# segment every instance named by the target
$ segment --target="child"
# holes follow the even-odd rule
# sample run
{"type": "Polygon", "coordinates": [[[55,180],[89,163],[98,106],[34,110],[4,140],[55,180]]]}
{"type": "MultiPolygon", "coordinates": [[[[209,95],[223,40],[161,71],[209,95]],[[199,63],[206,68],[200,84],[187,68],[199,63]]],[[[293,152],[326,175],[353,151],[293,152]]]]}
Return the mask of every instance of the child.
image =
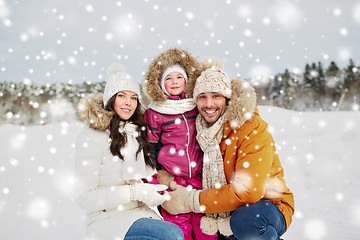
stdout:
{"type": "MultiPolygon", "coordinates": [[[[196,79],[200,75],[202,67],[195,58],[190,55],[187,51],[178,49],[170,49],[154,59],[145,76],[145,89],[151,100],[149,107],[145,112],[144,118],[148,127],[148,138],[152,148],[151,154],[157,169],[165,170],[173,176],[176,183],[183,186],[190,186],[196,189],[202,189],[202,152],[196,140],[196,134],[195,119],[198,113],[192,93],[196,79]]],[[[205,235],[200,228],[200,218],[204,214],[192,213],[176,215],[172,215],[161,208],[161,213],[164,219],[177,225],[181,228],[186,239],[216,239],[218,235],[205,235]]]]}

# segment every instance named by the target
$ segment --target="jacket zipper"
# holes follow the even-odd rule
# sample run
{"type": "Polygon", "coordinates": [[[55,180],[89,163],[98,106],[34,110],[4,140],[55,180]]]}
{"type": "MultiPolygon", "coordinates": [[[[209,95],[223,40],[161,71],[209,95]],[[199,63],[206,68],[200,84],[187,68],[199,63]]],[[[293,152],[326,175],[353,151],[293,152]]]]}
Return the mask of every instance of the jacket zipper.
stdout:
{"type": "Polygon", "coordinates": [[[189,178],[193,177],[192,176],[191,171],[191,162],[188,149],[190,136],[190,133],[187,121],[184,115],[182,114],[183,117],[186,125],[188,135],[187,133],[187,139],[186,152],[188,160],[189,170],[189,178]]]}

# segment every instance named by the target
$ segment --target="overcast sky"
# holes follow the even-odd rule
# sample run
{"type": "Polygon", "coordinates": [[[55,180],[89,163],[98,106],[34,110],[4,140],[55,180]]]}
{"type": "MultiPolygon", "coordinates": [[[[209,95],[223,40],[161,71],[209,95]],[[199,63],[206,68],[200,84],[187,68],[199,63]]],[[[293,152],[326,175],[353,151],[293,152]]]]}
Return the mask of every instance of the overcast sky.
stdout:
{"type": "Polygon", "coordinates": [[[20,82],[40,84],[53,83],[66,83],[99,82],[107,79],[105,70],[112,62],[119,62],[125,65],[132,76],[141,82],[151,60],[161,52],[173,47],[180,47],[188,50],[201,61],[213,55],[224,61],[225,70],[230,76],[246,78],[283,72],[287,68],[293,72],[302,72],[306,63],[321,61],[326,68],[333,59],[341,67],[347,66],[350,58],[360,65],[360,0],[256,0],[250,1],[226,0],[100,0],[0,0],[0,82],[20,82]]]}

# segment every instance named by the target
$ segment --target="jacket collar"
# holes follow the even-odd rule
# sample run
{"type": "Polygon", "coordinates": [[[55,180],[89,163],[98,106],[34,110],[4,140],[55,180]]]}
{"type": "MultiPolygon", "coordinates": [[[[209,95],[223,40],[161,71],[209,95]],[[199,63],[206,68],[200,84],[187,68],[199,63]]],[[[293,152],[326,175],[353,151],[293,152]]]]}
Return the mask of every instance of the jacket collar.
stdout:
{"type": "Polygon", "coordinates": [[[161,53],[154,59],[148,68],[148,70],[145,75],[144,84],[143,83],[144,92],[150,100],[152,102],[157,104],[165,102],[168,98],[162,90],[159,84],[159,80],[161,76],[165,69],[179,62],[180,64],[185,70],[188,76],[186,86],[185,88],[186,98],[192,98],[193,94],[193,90],[195,85],[196,80],[200,75],[203,69],[203,67],[198,60],[194,57],[187,51],[183,49],[177,48],[173,48],[161,53]]]}
{"type": "Polygon", "coordinates": [[[185,98],[185,93],[184,91],[181,95],[180,93],[180,96],[166,95],[169,100],[180,100],[185,98]]]}
{"type": "Polygon", "coordinates": [[[232,79],[231,82],[232,94],[229,103],[227,107],[227,118],[228,124],[232,130],[238,129],[248,120],[250,120],[256,111],[256,94],[254,89],[247,81],[239,79],[232,79]]]}
{"type": "Polygon", "coordinates": [[[105,130],[109,127],[111,119],[112,119],[113,113],[112,111],[108,111],[104,109],[103,104],[102,95],[92,95],[90,96],[84,97],[84,98],[80,100],[78,105],[77,106],[77,113],[80,120],[85,121],[90,128],[97,130],[105,130]]]}

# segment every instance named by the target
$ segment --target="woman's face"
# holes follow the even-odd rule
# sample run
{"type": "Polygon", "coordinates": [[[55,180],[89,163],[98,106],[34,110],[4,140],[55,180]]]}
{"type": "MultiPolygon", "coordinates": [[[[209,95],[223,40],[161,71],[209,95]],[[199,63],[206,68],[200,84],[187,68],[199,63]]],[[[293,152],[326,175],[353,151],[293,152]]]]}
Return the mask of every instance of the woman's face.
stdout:
{"type": "Polygon", "coordinates": [[[114,105],[114,109],[115,111],[119,116],[122,120],[127,120],[132,116],[136,109],[138,104],[138,96],[135,92],[124,90],[126,91],[121,91],[117,93],[115,98],[114,105]]]}

